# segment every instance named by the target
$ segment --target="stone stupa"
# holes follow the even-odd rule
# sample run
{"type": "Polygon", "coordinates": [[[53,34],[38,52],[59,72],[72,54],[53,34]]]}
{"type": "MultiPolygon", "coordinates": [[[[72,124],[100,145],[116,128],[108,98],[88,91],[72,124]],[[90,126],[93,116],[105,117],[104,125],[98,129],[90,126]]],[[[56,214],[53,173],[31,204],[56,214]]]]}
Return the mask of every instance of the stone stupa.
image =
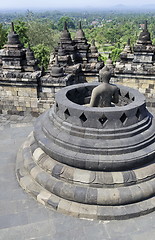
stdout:
{"type": "MultiPolygon", "coordinates": [[[[117,85],[118,91],[118,101],[113,101],[113,105],[109,107],[89,107],[92,90],[100,84],[98,83],[85,83],[70,86],[64,88],[57,93],[54,106],[38,118],[35,125],[34,130],[29,136],[18,152],[17,161],[16,172],[18,180],[21,186],[42,204],[63,213],[82,218],[97,219],[103,220],[112,219],[124,219],[139,216],[154,211],[155,207],[155,122],[153,117],[147,110],[144,96],[136,90],[130,88],[117,85]]],[[[106,73],[100,72],[102,80],[107,76],[109,81],[108,73],[106,69],[106,73]]],[[[113,94],[113,85],[108,83],[107,89],[113,94]]]]}

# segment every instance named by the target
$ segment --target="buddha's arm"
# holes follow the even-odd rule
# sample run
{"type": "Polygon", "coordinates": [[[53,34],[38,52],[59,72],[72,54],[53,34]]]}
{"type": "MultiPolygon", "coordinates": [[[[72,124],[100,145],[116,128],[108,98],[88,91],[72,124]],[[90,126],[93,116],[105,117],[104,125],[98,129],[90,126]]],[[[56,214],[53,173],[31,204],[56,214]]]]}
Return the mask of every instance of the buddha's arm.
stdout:
{"type": "Polygon", "coordinates": [[[114,92],[112,100],[113,103],[118,103],[119,101],[119,94],[118,87],[114,92]]]}
{"type": "Polygon", "coordinates": [[[100,98],[100,94],[98,93],[98,89],[94,88],[92,92],[90,103],[90,107],[98,107],[99,105],[100,98]]]}

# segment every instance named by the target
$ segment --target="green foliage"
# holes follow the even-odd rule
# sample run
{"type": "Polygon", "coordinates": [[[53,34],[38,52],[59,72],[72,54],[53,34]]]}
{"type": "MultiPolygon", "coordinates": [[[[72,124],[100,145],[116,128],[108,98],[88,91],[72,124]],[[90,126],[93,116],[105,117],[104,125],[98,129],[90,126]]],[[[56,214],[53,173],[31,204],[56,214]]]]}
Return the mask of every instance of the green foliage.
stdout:
{"type": "Polygon", "coordinates": [[[64,26],[64,22],[66,22],[69,29],[70,28],[75,29],[75,25],[73,21],[70,17],[64,16],[60,18],[58,22],[57,27],[59,31],[62,31],[64,26]]]}
{"type": "Polygon", "coordinates": [[[4,27],[3,29],[3,25],[4,24],[0,23],[0,49],[3,47],[7,40],[7,31],[4,27]]]}
{"type": "Polygon", "coordinates": [[[0,48],[5,44],[6,40],[6,34],[7,28],[10,24],[11,21],[15,21],[15,31],[19,34],[21,42],[26,46],[29,41],[31,46],[37,49],[39,45],[40,56],[42,50],[43,52],[42,56],[43,60],[42,61],[40,57],[40,62],[44,64],[44,55],[45,49],[40,47],[41,46],[47,47],[51,53],[57,45],[59,40],[60,33],[63,29],[64,21],[66,21],[69,28],[70,28],[71,36],[74,38],[76,30],[79,20],[82,22],[82,26],[84,30],[86,37],[91,44],[93,38],[94,39],[97,47],[102,54],[101,59],[105,60],[105,59],[109,52],[111,53],[112,60],[115,61],[117,60],[122,49],[123,49],[129,38],[132,46],[134,45],[142,28],[141,23],[142,25],[147,18],[148,22],[148,26],[151,36],[153,44],[155,44],[155,16],[154,12],[126,12],[126,13],[114,11],[97,11],[91,12],[85,11],[77,12],[79,11],[73,12],[69,11],[64,12],[60,11],[53,11],[35,12],[27,11],[25,14],[24,12],[16,13],[9,12],[7,13],[1,12],[0,17],[0,22],[5,23],[0,25],[0,48]]]}
{"type": "Polygon", "coordinates": [[[122,49],[116,48],[113,50],[112,51],[110,55],[111,58],[113,62],[115,62],[119,60],[120,54],[122,51],[122,49]]]}
{"type": "Polygon", "coordinates": [[[27,23],[28,29],[27,33],[29,40],[31,46],[35,46],[41,44],[42,44],[50,49],[50,51],[53,51],[54,47],[56,46],[59,38],[60,33],[57,31],[52,29],[51,24],[52,24],[51,21],[47,20],[48,21],[35,20],[34,21],[30,21],[27,23]]]}
{"type": "Polygon", "coordinates": [[[99,55],[98,59],[99,61],[103,61],[105,63],[108,58],[108,56],[104,55],[99,55]]]}
{"type": "Polygon", "coordinates": [[[112,27],[106,31],[104,35],[104,36],[108,41],[110,44],[114,44],[118,42],[120,38],[121,36],[122,38],[123,30],[124,29],[120,29],[113,27],[112,27]]]}
{"type": "Polygon", "coordinates": [[[29,44],[29,39],[27,35],[28,29],[28,28],[25,22],[24,22],[20,20],[19,20],[15,22],[14,27],[16,32],[19,36],[21,43],[25,46],[27,46],[28,42],[29,44]]]}
{"type": "Polygon", "coordinates": [[[19,36],[21,41],[24,45],[26,48],[29,42],[34,52],[35,58],[39,60],[39,66],[43,66],[46,69],[48,65],[50,56],[50,53],[54,48],[56,44],[58,38],[58,34],[51,28],[52,24],[52,22],[48,21],[44,21],[36,20],[25,22],[19,20],[15,22],[15,30],[19,36]]]}
{"type": "Polygon", "coordinates": [[[40,67],[44,67],[44,69],[48,69],[47,68],[49,62],[50,56],[50,49],[46,46],[43,44],[39,44],[37,45],[32,48],[34,52],[35,58],[39,60],[39,65],[40,67]]]}

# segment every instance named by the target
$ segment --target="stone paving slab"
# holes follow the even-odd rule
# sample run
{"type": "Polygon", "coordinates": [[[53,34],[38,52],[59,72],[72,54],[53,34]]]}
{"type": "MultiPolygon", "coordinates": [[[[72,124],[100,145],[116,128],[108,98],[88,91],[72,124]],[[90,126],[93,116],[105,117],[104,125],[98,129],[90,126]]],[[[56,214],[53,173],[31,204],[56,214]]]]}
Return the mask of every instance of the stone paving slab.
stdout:
{"type": "Polygon", "coordinates": [[[46,208],[34,200],[31,196],[24,192],[22,188],[18,184],[15,174],[15,169],[16,155],[17,151],[26,137],[32,130],[35,119],[30,116],[19,116],[11,117],[7,115],[0,115],[0,240],[28,240],[32,239],[45,240],[102,240],[155,240],[155,212],[144,216],[122,221],[94,221],[76,218],[64,215],[46,208]]]}

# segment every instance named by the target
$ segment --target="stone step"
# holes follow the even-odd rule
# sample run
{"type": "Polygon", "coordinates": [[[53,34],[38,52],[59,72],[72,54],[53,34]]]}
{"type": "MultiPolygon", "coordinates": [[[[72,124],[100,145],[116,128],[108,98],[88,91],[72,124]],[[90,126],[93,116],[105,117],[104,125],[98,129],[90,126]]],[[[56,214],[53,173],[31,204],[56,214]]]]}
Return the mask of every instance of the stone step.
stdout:
{"type": "Polygon", "coordinates": [[[126,219],[139,216],[151,212],[155,210],[155,197],[148,199],[138,203],[131,204],[127,204],[123,206],[100,206],[88,204],[84,204],[71,201],[58,197],[45,189],[34,180],[31,175],[27,172],[20,169],[24,168],[22,159],[20,154],[22,149],[20,149],[18,154],[17,159],[16,171],[18,180],[20,185],[40,203],[48,207],[61,213],[66,214],[77,217],[83,218],[103,220],[119,220],[126,219]],[[21,171],[23,175],[19,174],[21,171]]]}
{"type": "MultiPolygon", "coordinates": [[[[35,150],[33,156],[29,145],[35,142],[34,141],[32,133],[28,139],[23,146],[22,150],[23,154],[23,162],[24,168],[31,176],[35,181],[45,189],[59,197],[68,200],[77,202],[98,205],[112,205],[110,206],[119,205],[123,205],[138,202],[150,198],[154,196],[155,188],[155,178],[145,180],[145,181],[140,183],[136,183],[130,186],[123,185],[121,186],[117,186],[113,182],[113,188],[106,188],[106,186],[102,188],[98,188],[98,185],[92,186],[80,183],[82,184],[80,186],[78,182],[71,183],[73,182],[65,182],[62,178],[60,179],[56,178],[42,168],[34,161],[34,157],[36,157],[35,150]]],[[[115,178],[116,184],[120,177],[120,172],[115,172],[115,178]]],[[[43,150],[42,153],[43,155],[43,150]]],[[[85,173],[84,176],[85,178],[85,173]]],[[[86,172],[87,175],[87,171],[86,172]]]]}

